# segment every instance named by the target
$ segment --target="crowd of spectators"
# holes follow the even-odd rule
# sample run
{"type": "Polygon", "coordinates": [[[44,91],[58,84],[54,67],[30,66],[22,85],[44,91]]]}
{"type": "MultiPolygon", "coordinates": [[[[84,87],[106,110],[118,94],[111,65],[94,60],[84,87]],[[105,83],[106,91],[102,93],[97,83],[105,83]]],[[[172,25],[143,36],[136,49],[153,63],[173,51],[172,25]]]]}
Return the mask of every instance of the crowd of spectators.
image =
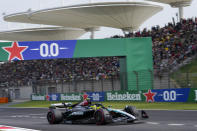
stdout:
{"type": "MultiPolygon", "coordinates": [[[[158,26],[152,27],[151,31],[146,29],[146,27],[143,31],[139,31],[134,33],[130,33],[125,36],[126,38],[135,37],[152,37],[153,46],[152,49],[153,53],[154,69],[161,71],[165,69],[171,69],[175,67],[182,62],[188,58],[196,54],[197,52],[197,18],[193,19],[183,19],[179,22],[175,24],[171,23],[169,23],[163,27],[158,26]]],[[[123,38],[123,36],[114,36],[111,38],[123,38]]]]}
{"type": "MultiPolygon", "coordinates": [[[[112,77],[119,77],[120,68],[119,63],[119,57],[103,57],[101,58],[91,58],[69,59],[47,60],[18,61],[14,62],[6,62],[0,65],[0,72],[1,76],[0,79],[0,83],[6,83],[11,86],[16,85],[27,85],[36,80],[61,80],[63,79],[68,81],[77,80],[90,80],[95,79],[95,80],[111,78],[112,77]]],[[[152,49],[153,53],[154,68],[159,70],[168,69],[175,67],[182,62],[188,58],[195,55],[197,51],[197,18],[195,19],[183,19],[179,22],[175,24],[169,23],[163,27],[157,26],[154,27],[150,30],[145,29],[142,31],[138,31],[134,33],[130,33],[123,36],[114,36],[111,38],[121,38],[144,37],[152,37],[153,45],[152,49]]]]}
{"type": "Polygon", "coordinates": [[[11,62],[7,62],[3,64],[0,65],[0,71],[1,75],[0,79],[0,83],[6,83],[6,81],[9,86],[24,85],[28,85],[32,83],[31,82],[42,80],[57,80],[61,81],[62,80],[66,81],[81,80],[90,80],[95,79],[95,80],[111,78],[117,78],[119,75],[119,58],[117,57],[104,57],[100,58],[90,58],[68,59],[64,59],[42,60],[20,61],[11,62]]]}

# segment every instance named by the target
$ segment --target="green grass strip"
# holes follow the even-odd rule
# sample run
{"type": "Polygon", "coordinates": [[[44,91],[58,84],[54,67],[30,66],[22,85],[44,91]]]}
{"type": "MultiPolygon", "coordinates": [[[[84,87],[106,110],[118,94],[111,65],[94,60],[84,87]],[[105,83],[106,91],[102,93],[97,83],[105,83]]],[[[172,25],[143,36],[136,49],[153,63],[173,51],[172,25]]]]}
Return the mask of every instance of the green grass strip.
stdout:
{"type": "MultiPolygon", "coordinates": [[[[175,110],[197,110],[197,103],[189,103],[173,102],[169,103],[169,102],[158,103],[154,103],[138,102],[129,102],[131,101],[121,102],[114,101],[110,102],[101,102],[105,107],[112,106],[112,108],[116,108],[121,109],[125,107],[127,105],[131,105],[135,106],[139,109],[158,109],[175,110]]],[[[48,107],[51,105],[49,104],[58,103],[62,103],[58,101],[29,101],[27,102],[22,103],[14,105],[10,106],[12,107],[48,107]]],[[[75,103],[77,102],[72,102],[75,103]]]]}

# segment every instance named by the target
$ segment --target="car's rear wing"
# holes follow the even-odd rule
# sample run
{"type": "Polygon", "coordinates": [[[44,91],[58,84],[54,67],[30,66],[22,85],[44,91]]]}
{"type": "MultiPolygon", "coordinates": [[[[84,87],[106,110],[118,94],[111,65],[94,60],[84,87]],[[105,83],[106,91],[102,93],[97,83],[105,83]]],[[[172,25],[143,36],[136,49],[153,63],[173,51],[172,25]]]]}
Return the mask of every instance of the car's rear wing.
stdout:
{"type": "Polygon", "coordinates": [[[56,103],[54,104],[50,104],[52,105],[48,108],[65,108],[73,106],[72,105],[72,103],[56,103]]]}

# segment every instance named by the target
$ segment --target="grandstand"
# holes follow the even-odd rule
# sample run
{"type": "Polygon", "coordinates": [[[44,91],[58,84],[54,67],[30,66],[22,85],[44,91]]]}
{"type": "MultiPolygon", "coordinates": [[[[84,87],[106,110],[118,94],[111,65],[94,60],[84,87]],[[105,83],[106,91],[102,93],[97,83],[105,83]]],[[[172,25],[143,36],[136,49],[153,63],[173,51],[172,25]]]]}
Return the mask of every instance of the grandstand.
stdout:
{"type": "Polygon", "coordinates": [[[130,33],[125,36],[114,36],[111,38],[121,38],[128,37],[126,38],[135,37],[152,37],[153,45],[153,59],[154,63],[155,79],[155,87],[162,88],[170,87],[174,87],[177,85],[173,85],[170,79],[170,73],[175,71],[192,60],[192,58],[195,58],[197,51],[197,20],[196,18],[194,19],[183,19],[179,22],[174,25],[175,24],[169,23],[164,27],[157,26],[153,27],[152,28],[151,30],[147,30],[146,28],[140,32],[130,33]]]}
{"type": "MultiPolygon", "coordinates": [[[[1,78],[1,83],[5,83],[9,79],[13,79],[7,84],[10,86],[26,86],[31,85],[34,80],[32,78],[40,81],[41,80],[46,83],[49,81],[56,81],[60,84],[63,80],[71,83],[66,86],[70,87],[65,91],[77,91],[72,85],[72,81],[86,81],[87,86],[86,90],[91,90],[91,83],[88,87],[88,81],[93,81],[97,82],[105,80],[104,86],[108,85],[108,87],[111,91],[112,88],[111,81],[117,81],[119,78],[120,69],[119,64],[119,57],[105,57],[103,58],[65,59],[53,60],[46,60],[22,61],[7,63],[1,65],[1,73],[6,75],[1,78]],[[17,73],[16,70],[20,70],[17,73]],[[5,73],[9,71],[9,74],[5,73]]],[[[187,20],[183,20],[175,25],[170,23],[164,27],[160,27],[158,26],[154,27],[149,31],[145,29],[141,32],[131,33],[126,35],[126,37],[152,37],[153,43],[153,50],[155,74],[154,88],[165,88],[169,86],[174,87],[173,82],[169,85],[169,80],[168,71],[166,75],[166,71],[172,70],[177,70],[177,67],[181,66],[186,61],[197,54],[197,19],[187,19],[187,20]],[[161,79],[159,78],[164,77],[161,79]]],[[[113,36],[113,38],[124,38],[124,36],[113,36]]],[[[112,87],[116,90],[120,90],[120,87],[112,87]]],[[[114,85],[118,85],[118,83],[113,83],[114,85]]],[[[51,88],[51,92],[55,91],[51,88]]],[[[43,83],[39,83],[43,86],[43,83]]],[[[86,87],[82,86],[84,89],[86,87]]]]}
{"type": "MultiPolygon", "coordinates": [[[[162,7],[145,3],[130,2],[118,3],[106,3],[79,5],[66,8],[65,7],[31,12],[31,14],[23,13],[9,15],[5,17],[5,21],[43,24],[47,24],[59,26],[57,31],[63,27],[81,28],[75,30],[78,36],[88,31],[94,32],[94,30],[102,26],[112,27],[121,29],[125,32],[130,32],[125,34],[125,36],[112,36],[112,38],[122,38],[145,37],[152,37],[153,47],[153,60],[155,71],[154,85],[153,88],[175,88],[177,83],[170,80],[169,73],[165,71],[172,71],[176,70],[197,54],[197,19],[181,19],[181,21],[177,23],[168,23],[165,27],[155,26],[150,30],[144,29],[141,31],[132,32],[138,29],[143,22],[162,9],[162,7]],[[70,21],[61,16],[56,16],[57,12],[62,14],[66,17],[71,17],[70,21]],[[75,16],[83,16],[80,18],[72,17],[68,14],[76,12],[75,16]],[[146,14],[140,13],[140,11],[148,13],[146,14]],[[113,8],[117,9],[115,14],[113,8]],[[97,10],[102,10],[101,12],[97,12],[97,10]],[[132,14],[134,10],[136,14],[132,14]],[[122,9],[127,9],[126,12],[122,9]],[[94,14],[86,13],[90,12],[94,14]],[[143,17],[145,19],[139,19],[143,17]]],[[[116,90],[121,90],[121,87],[115,85],[120,85],[120,57],[115,56],[113,57],[91,58],[70,59],[46,60],[18,61],[16,62],[7,62],[0,65],[0,71],[3,76],[0,80],[2,87],[20,87],[33,86],[33,93],[46,93],[45,88],[48,88],[48,93],[65,92],[101,91],[116,90]],[[55,87],[59,86],[58,88],[69,87],[58,91],[55,87]],[[97,87],[107,88],[105,89],[97,90],[97,87]],[[35,90],[34,86],[39,86],[39,88],[35,90]],[[77,89],[78,85],[82,87],[81,89],[77,89]],[[50,83],[50,87],[45,85],[50,83]]],[[[15,40],[19,41],[36,40],[64,39],[65,34],[62,37],[56,36],[50,38],[42,32],[39,34],[44,35],[39,38],[36,35],[43,29],[30,30],[32,31],[25,30],[6,32],[0,33],[0,39],[15,40]],[[25,33],[27,36],[23,37],[25,33]]],[[[65,37],[65,39],[69,39],[78,38],[75,36],[73,37],[68,33],[69,38],[65,37]]],[[[175,7],[175,5],[172,1],[164,2],[175,7]]],[[[184,6],[188,5],[191,1],[184,3],[184,6]]],[[[47,30],[46,34],[50,32],[47,30]]],[[[68,31],[63,29],[64,32],[68,31]]]]}

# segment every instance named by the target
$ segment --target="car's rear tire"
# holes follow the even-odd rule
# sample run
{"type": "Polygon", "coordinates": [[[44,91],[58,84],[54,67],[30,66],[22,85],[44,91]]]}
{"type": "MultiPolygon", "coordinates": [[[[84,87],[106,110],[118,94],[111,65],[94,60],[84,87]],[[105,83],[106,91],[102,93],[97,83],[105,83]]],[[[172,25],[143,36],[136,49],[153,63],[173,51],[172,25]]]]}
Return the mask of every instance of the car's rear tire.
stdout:
{"type": "Polygon", "coordinates": [[[112,121],[112,118],[109,112],[105,109],[101,109],[97,110],[94,114],[94,117],[97,125],[101,125],[109,123],[112,121]]]}
{"type": "Polygon", "coordinates": [[[51,124],[58,124],[62,122],[63,121],[63,117],[62,112],[56,109],[50,109],[47,114],[47,119],[50,125],[51,124]]]}

